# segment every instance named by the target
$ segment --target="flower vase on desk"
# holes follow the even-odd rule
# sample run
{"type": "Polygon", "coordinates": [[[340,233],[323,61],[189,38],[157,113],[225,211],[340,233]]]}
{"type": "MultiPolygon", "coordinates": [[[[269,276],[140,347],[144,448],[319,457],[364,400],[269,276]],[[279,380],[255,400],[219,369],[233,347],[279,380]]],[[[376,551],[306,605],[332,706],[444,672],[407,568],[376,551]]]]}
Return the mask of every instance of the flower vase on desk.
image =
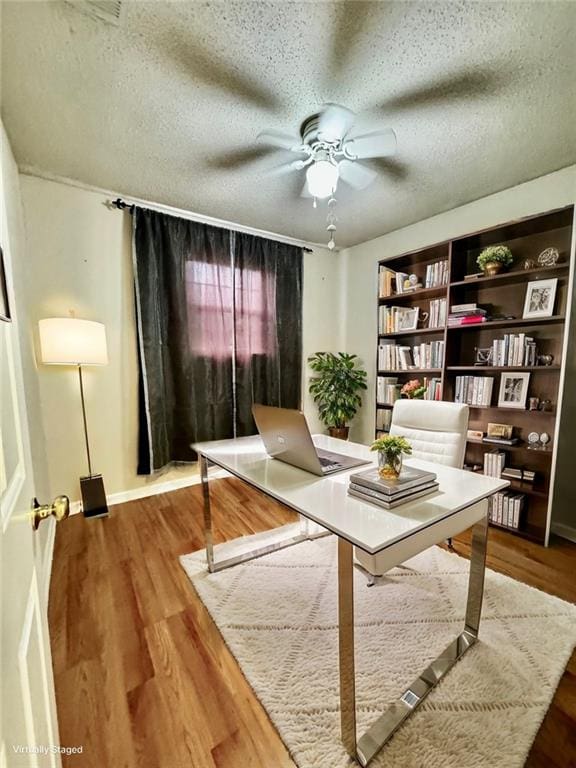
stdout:
{"type": "Polygon", "coordinates": [[[393,435],[387,435],[379,438],[372,444],[371,449],[378,452],[378,471],[381,478],[385,480],[396,480],[400,475],[402,467],[403,454],[409,455],[413,452],[410,444],[404,437],[393,435]]]}
{"type": "Polygon", "coordinates": [[[381,449],[378,453],[378,458],[379,474],[383,479],[396,480],[400,475],[402,467],[402,453],[387,452],[381,449]]]}

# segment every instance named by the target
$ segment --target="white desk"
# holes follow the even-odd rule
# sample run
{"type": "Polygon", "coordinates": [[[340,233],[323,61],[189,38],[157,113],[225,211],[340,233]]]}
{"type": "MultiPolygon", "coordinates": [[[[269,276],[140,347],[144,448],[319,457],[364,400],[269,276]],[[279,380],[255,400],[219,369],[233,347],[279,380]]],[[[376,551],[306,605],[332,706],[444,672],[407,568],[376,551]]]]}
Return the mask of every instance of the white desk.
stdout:
{"type": "MultiPolygon", "coordinates": [[[[324,477],[317,477],[299,469],[269,458],[259,436],[201,443],[193,446],[200,456],[204,503],[204,516],[208,569],[213,572],[309,538],[306,532],[287,540],[220,562],[214,560],[208,473],[208,463],[215,464],[327,529],[338,537],[340,697],[342,740],[350,755],[365,766],[444,675],[477,639],[482,603],[487,534],[487,497],[509,485],[506,481],[419,460],[408,460],[406,464],[436,472],[439,484],[437,492],[388,511],[347,495],[349,474],[369,467],[356,468],[324,477]],[[389,569],[437,543],[474,525],[466,618],[464,630],[383,715],[358,740],[356,732],[354,649],[353,548],[357,546],[371,554],[386,552],[389,569]]],[[[314,443],[321,448],[375,461],[376,456],[365,446],[315,434],[314,443]]]]}

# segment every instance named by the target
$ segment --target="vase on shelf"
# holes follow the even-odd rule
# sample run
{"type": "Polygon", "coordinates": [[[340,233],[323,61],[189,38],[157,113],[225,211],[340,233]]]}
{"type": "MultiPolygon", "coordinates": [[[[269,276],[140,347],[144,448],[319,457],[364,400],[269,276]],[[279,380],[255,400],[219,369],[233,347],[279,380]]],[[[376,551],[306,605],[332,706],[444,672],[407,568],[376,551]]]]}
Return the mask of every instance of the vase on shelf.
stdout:
{"type": "Polygon", "coordinates": [[[503,263],[495,261],[494,262],[490,262],[485,265],[484,270],[484,274],[489,277],[494,276],[500,273],[503,268],[503,263]]]}
{"type": "Polygon", "coordinates": [[[379,475],[384,479],[392,480],[397,479],[400,475],[402,467],[402,453],[392,452],[381,450],[378,453],[378,459],[379,475]]]}

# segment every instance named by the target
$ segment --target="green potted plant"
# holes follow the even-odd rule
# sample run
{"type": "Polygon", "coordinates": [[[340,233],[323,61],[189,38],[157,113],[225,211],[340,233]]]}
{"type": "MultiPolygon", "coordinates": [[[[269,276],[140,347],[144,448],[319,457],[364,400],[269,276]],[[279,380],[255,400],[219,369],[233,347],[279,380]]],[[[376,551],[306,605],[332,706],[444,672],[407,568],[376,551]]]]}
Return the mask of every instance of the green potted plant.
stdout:
{"type": "Polygon", "coordinates": [[[402,467],[403,454],[410,455],[412,452],[412,448],[409,442],[404,437],[393,435],[387,435],[376,440],[371,446],[371,451],[378,451],[378,456],[379,474],[384,479],[397,479],[400,475],[402,467]]]}
{"type": "Polygon", "coordinates": [[[513,257],[509,247],[502,245],[490,246],[482,250],[477,259],[477,263],[487,276],[492,276],[497,274],[504,268],[510,266],[513,262],[513,257]]]}
{"type": "Polygon", "coordinates": [[[366,373],[357,363],[357,355],[340,352],[336,354],[329,352],[318,352],[308,358],[308,362],[313,372],[318,374],[310,379],[309,391],[318,407],[320,419],[329,429],[329,435],[343,439],[347,439],[349,430],[347,423],[353,418],[361,404],[360,390],[366,390],[366,373]]]}

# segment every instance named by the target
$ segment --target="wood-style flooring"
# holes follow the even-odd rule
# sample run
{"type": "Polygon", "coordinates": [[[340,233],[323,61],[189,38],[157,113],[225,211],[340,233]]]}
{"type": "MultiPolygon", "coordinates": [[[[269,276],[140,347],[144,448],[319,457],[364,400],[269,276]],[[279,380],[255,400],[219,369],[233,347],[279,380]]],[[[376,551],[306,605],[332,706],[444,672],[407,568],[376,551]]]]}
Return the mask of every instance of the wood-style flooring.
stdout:
{"type": "MultiPolygon", "coordinates": [[[[49,619],[61,745],[84,747],[81,755],[63,757],[64,768],[287,768],[295,765],[180,566],[178,556],[203,547],[201,489],[197,486],[112,507],[109,518],[86,520],[78,514],[58,525],[50,592],[49,619]]],[[[576,602],[576,546],[557,538],[548,550],[498,530],[491,530],[488,566],[557,596],[576,602]]],[[[211,483],[216,542],[278,526],[297,519],[295,514],[232,478],[211,483]]],[[[539,732],[527,763],[531,768],[566,768],[576,765],[576,652],[562,679],[553,702],[539,732]]],[[[454,541],[456,551],[467,556],[469,540],[466,533],[454,541]]]]}

